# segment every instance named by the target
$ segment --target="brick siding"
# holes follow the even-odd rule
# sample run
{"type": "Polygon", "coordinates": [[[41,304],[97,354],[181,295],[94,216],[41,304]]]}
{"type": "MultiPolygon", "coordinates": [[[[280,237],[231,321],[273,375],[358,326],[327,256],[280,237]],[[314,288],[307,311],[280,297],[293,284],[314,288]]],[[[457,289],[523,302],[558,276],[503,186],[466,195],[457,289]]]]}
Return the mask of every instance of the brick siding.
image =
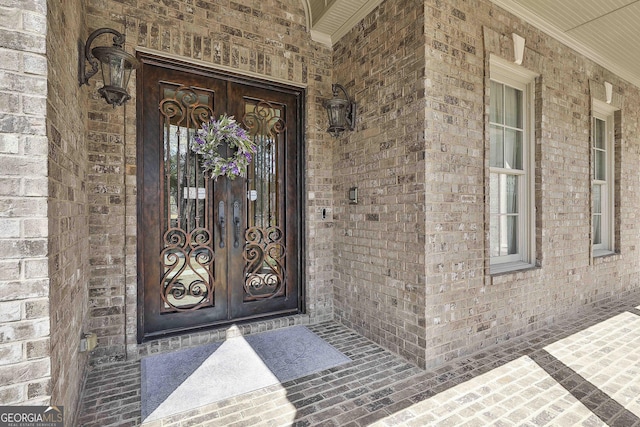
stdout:
{"type": "Polygon", "coordinates": [[[636,111],[640,96],[638,89],[567,47],[487,1],[430,1],[426,3],[427,95],[427,241],[427,363],[434,365],[544,326],[601,301],[638,287],[637,234],[634,213],[638,210],[637,168],[639,140],[636,111]],[[536,91],[535,147],[536,261],[541,267],[530,271],[494,276],[488,275],[488,137],[485,133],[488,107],[487,93],[489,53],[514,61],[512,32],[526,38],[523,67],[539,74],[536,91]],[[590,88],[589,81],[602,85],[607,81],[612,83],[621,108],[622,120],[619,136],[619,187],[621,195],[618,205],[619,254],[604,258],[590,259],[590,111],[591,97],[598,97],[590,88]]]}
{"type": "Polygon", "coordinates": [[[49,402],[51,375],[49,341],[50,332],[49,309],[47,195],[47,144],[46,121],[47,74],[46,47],[46,0],[11,2],[0,10],[0,106],[0,405],[45,404],[49,402]]]}
{"type": "Polygon", "coordinates": [[[81,335],[88,331],[89,230],[87,196],[87,176],[88,160],[85,134],[86,118],[86,99],[90,89],[78,86],[77,65],[79,53],[78,43],[86,41],[87,33],[83,5],[66,2],[49,2],[47,41],[47,58],[49,73],[49,92],[47,98],[47,132],[49,140],[49,172],[48,176],[49,202],[49,260],[50,300],[49,313],[51,325],[51,403],[65,406],[66,423],[73,425],[89,354],[79,352],[81,335]],[[54,22],[65,25],[50,25],[54,22]]]}
{"type": "Polygon", "coordinates": [[[425,61],[424,52],[423,10],[416,1],[386,1],[337,43],[334,50],[335,81],[344,85],[358,104],[357,130],[341,137],[335,148],[334,158],[335,236],[335,313],[341,322],[421,366],[425,364],[425,152],[424,147],[425,99],[424,80],[425,61]],[[359,203],[354,205],[348,203],[347,195],[349,187],[359,187],[359,203]]]}
{"type": "Polygon", "coordinates": [[[334,52],[335,81],[343,83],[358,102],[358,132],[343,135],[334,151],[335,243],[335,312],[339,320],[422,366],[434,366],[540,327],[638,286],[637,237],[633,216],[638,206],[637,179],[638,121],[632,112],[640,99],[638,89],[488,1],[429,0],[421,2],[384,2],[336,44],[334,52]],[[488,174],[487,95],[489,54],[513,61],[512,32],[526,38],[524,67],[541,75],[536,83],[535,158],[536,249],[535,260],[540,267],[529,271],[493,276],[489,274],[488,174]],[[622,113],[618,122],[617,185],[621,193],[616,201],[617,255],[592,260],[590,244],[590,98],[598,98],[604,81],[611,82],[622,113]],[[345,194],[352,185],[360,188],[360,204],[349,205],[345,194]]]}

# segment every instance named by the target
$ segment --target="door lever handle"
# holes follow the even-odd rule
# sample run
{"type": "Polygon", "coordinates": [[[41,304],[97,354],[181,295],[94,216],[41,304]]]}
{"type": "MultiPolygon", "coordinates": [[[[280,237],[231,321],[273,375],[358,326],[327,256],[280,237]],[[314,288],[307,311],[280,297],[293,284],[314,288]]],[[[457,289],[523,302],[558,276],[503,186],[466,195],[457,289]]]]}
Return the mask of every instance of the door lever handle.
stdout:
{"type": "Polygon", "coordinates": [[[219,203],[218,210],[218,221],[220,228],[220,236],[219,247],[224,249],[225,245],[224,241],[225,239],[226,231],[225,216],[225,212],[224,201],[220,201],[219,203]]]}
{"type": "Polygon", "coordinates": [[[240,203],[239,201],[235,201],[233,205],[234,227],[234,248],[237,248],[239,245],[240,223],[240,203]]]}

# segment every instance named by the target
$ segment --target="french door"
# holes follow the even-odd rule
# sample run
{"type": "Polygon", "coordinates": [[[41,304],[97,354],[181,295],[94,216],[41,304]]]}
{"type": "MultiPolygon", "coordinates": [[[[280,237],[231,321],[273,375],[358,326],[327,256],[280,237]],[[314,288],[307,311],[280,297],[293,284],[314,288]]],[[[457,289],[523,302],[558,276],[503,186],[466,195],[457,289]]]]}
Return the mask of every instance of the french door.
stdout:
{"type": "MultiPolygon", "coordinates": [[[[301,278],[302,248],[301,179],[302,93],[300,89],[260,83],[142,54],[142,68],[138,73],[138,139],[137,162],[138,196],[138,341],[157,336],[259,317],[290,314],[300,312],[302,300],[301,278]],[[203,122],[223,114],[235,117],[257,145],[257,152],[249,165],[246,178],[210,178],[202,172],[202,159],[188,147],[203,122]]],[[[224,146],[222,155],[228,157],[234,153],[224,146]]]]}

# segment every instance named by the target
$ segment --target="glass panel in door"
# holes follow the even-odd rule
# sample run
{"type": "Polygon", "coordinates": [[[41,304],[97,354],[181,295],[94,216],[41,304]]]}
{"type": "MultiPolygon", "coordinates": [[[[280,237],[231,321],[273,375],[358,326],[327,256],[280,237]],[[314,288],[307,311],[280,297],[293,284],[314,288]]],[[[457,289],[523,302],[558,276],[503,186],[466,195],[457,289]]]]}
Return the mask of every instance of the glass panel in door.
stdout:
{"type": "Polygon", "coordinates": [[[161,257],[162,267],[161,289],[163,305],[160,312],[191,310],[213,305],[214,262],[213,239],[211,228],[212,206],[210,199],[210,180],[206,179],[201,168],[201,159],[190,150],[189,145],[202,122],[212,114],[212,94],[191,88],[165,86],[160,107],[163,136],[164,158],[162,203],[165,228],[163,234],[161,257]]]}
{"type": "Polygon", "coordinates": [[[286,127],[282,106],[263,101],[246,100],[243,121],[258,150],[253,161],[249,166],[247,184],[247,228],[245,234],[246,240],[244,254],[246,262],[244,274],[244,301],[250,301],[276,297],[283,294],[285,278],[285,248],[282,212],[282,201],[281,179],[283,164],[280,160],[281,133],[286,127]]]}

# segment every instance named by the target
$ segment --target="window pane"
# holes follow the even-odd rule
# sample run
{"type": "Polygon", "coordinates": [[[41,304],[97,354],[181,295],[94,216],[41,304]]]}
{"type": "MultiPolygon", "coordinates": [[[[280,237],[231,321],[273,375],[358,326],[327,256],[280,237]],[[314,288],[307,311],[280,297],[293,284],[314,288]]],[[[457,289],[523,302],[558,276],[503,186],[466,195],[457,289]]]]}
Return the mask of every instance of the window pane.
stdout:
{"type": "Polygon", "coordinates": [[[517,220],[517,216],[505,215],[499,217],[500,228],[499,249],[499,255],[502,256],[517,254],[518,252],[518,239],[517,220]]]}
{"type": "Polygon", "coordinates": [[[517,222],[518,216],[507,216],[507,255],[518,254],[518,241],[517,222]]]}
{"type": "Polygon", "coordinates": [[[504,167],[504,142],[503,129],[500,127],[492,125],[490,128],[490,166],[495,167],[504,167]]]}
{"type": "Polygon", "coordinates": [[[496,257],[501,255],[500,250],[500,227],[499,229],[500,221],[500,215],[491,215],[490,220],[490,257],[496,257]]]}
{"type": "Polygon", "coordinates": [[[524,132],[510,129],[505,129],[504,139],[504,166],[505,168],[522,170],[522,133],[524,132]]]}
{"type": "Polygon", "coordinates": [[[499,217],[500,228],[499,226],[500,233],[499,250],[499,255],[502,256],[507,255],[507,248],[508,244],[507,233],[507,217],[503,215],[499,217]]]}
{"type": "Polygon", "coordinates": [[[606,152],[598,150],[595,150],[595,179],[598,180],[606,181],[606,152]]]}
{"type": "Polygon", "coordinates": [[[593,201],[593,213],[596,214],[600,214],[602,211],[602,186],[600,185],[593,185],[592,193],[593,201]]]}
{"type": "Polygon", "coordinates": [[[500,202],[499,179],[499,174],[492,173],[490,176],[490,214],[496,214],[500,213],[500,202]]]}
{"type": "Polygon", "coordinates": [[[603,149],[605,148],[606,134],[606,122],[600,119],[594,118],[594,133],[593,137],[594,143],[594,147],[603,149]]]}
{"type": "Polygon", "coordinates": [[[602,244],[602,231],[601,216],[602,215],[598,214],[593,216],[593,244],[602,244]]]}
{"type": "Polygon", "coordinates": [[[505,125],[522,129],[522,91],[516,89],[505,85],[504,101],[505,103],[504,109],[505,113],[505,125]]]}
{"type": "Polygon", "coordinates": [[[504,212],[509,213],[518,213],[518,209],[517,202],[518,201],[517,194],[517,185],[518,177],[511,175],[506,175],[506,180],[505,203],[506,204],[504,212]]]}
{"type": "Polygon", "coordinates": [[[490,174],[490,234],[491,256],[504,256],[518,253],[518,231],[517,226],[518,222],[518,176],[503,174],[490,174]]]}
{"type": "Polygon", "coordinates": [[[503,85],[497,82],[491,81],[490,92],[490,122],[497,123],[504,124],[503,111],[503,85]]]}

